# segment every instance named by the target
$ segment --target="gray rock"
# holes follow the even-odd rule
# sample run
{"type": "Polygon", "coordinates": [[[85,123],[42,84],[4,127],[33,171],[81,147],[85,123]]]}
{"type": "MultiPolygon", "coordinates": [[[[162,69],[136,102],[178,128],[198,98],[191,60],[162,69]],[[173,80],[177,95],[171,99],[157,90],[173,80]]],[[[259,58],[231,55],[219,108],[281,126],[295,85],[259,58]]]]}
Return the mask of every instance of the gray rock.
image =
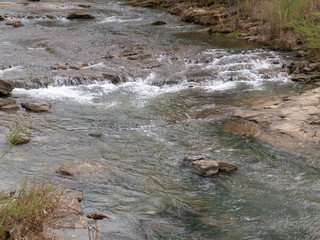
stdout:
{"type": "Polygon", "coordinates": [[[13,89],[12,83],[11,85],[9,82],[8,82],[4,80],[0,79],[0,95],[7,95],[11,93],[13,89]]]}
{"type": "Polygon", "coordinates": [[[46,102],[32,102],[30,103],[21,103],[21,106],[25,108],[30,111],[37,112],[44,112],[48,111],[51,107],[51,104],[46,102]]]}
{"type": "Polygon", "coordinates": [[[65,176],[71,176],[77,179],[82,180],[94,182],[99,182],[106,181],[110,180],[114,178],[114,175],[103,165],[97,162],[87,159],[83,158],[79,158],[81,159],[78,159],[62,165],[57,171],[57,173],[58,173],[65,176]]]}

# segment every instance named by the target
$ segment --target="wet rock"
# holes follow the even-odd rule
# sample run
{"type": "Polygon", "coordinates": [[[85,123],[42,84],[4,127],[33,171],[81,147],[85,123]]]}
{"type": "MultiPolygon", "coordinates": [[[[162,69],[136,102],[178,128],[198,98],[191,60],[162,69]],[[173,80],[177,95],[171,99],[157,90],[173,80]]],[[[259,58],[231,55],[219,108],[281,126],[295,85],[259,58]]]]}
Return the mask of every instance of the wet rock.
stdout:
{"type": "Polygon", "coordinates": [[[0,95],[7,95],[11,93],[13,89],[12,83],[11,85],[9,82],[8,82],[4,80],[0,79],[0,95]]]}
{"type": "Polygon", "coordinates": [[[56,17],[52,15],[47,15],[45,16],[49,19],[55,19],[56,17]]]}
{"type": "Polygon", "coordinates": [[[73,12],[68,15],[67,18],[68,19],[72,20],[77,19],[94,19],[95,17],[87,13],[80,11],[76,11],[78,12],[73,12]]]}
{"type": "Polygon", "coordinates": [[[5,23],[6,25],[10,25],[14,27],[20,27],[24,26],[21,21],[17,20],[15,21],[10,21],[5,23]]]}
{"type": "Polygon", "coordinates": [[[110,83],[117,84],[121,82],[121,78],[119,76],[112,74],[107,73],[103,73],[102,76],[107,80],[112,82],[110,83]]]}
{"type": "Polygon", "coordinates": [[[88,181],[97,182],[107,181],[113,179],[114,175],[103,165],[97,162],[87,159],[83,158],[79,158],[81,159],[78,159],[62,165],[57,171],[57,173],[58,173],[65,176],[70,176],[80,180],[84,180],[88,181]]]}
{"type": "Polygon", "coordinates": [[[35,2],[39,2],[41,0],[27,0],[30,1],[35,2]]]}
{"type": "Polygon", "coordinates": [[[100,138],[102,135],[102,133],[100,132],[92,132],[94,133],[89,133],[89,136],[100,138]]]}
{"type": "Polygon", "coordinates": [[[151,24],[152,25],[157,26],[161,25],[165,25],[167,23],[163,21],[156,21],[151,24]]]}
{"type": "Polygon", "coordinates": [[[308,65],[308,68],[310,68],[312,72],[313,71],[320,71],[320,63],[319,62],[317,63],[312,63],[308,65]]]}
{"type": "Polygon", "coordinates": [[[30,138],[29,138],[23,134],[20,134],[10,142],[14,145],[20,145],[25,144],[29,142],[30,142],[30,138]]]}
{"type": "Polygon", "coordinates": [[[16,102],[13,98],[0,98],[0,110],[18,110],[19,108],[19,107],[16,102]]]}
{"type": "Polygon", "coordinates": [[[29,103],[21,103],[21,106],[25,108],[30,111],[37,112],[45,112],[49,111],[50,107],[51,109],[51,104],[46,102],[33,102],[29,103]]]}
{"type": "Polygon", "coordinates": [[[316,82],[320,80],[320,74],[315,72],[314,73],[306,74],[297,74],[293,75],[290,77],[292,81],[304,83],[312,83],[316,82]]]}
{"type": "Polygon", "coordinates": [[[4,21],[4,17],[0,15],[0,21],[4,21]]]}
{"type": "Polygon", "coordinates": [[[203,155],[199,155],[199,156],[190,157],[186,157],[184,160],[190,163],[197,171],[200,175],[205,176],[212,176],[222,172],[222,173],[226,173],[237,170],[237,166],[234,164],[227,161],[221,160],[204,160],[204,156],[203,155]]]}
{"type": "Polygon", "coordinates": [[[109,219],[116,219],[113,215],[106,213],[91,213],[93,214],[88,214],[87,217],[91,219],[97,220],[101,220],[106,218],[109,219]]]}

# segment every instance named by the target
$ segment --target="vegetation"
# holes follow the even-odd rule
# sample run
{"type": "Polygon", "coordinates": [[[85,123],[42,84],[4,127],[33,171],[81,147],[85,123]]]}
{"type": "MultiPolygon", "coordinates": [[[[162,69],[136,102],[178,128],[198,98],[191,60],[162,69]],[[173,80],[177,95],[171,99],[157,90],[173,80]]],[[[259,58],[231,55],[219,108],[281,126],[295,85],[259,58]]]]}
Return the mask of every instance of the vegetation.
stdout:
{"type": "Polygon", "coordinates": [[[21,185],[15,197],[0,201],[0,240],[13,239],[22,239],[26,240],[33,239],[46,239],[42,236],[43,228],[47,219],[51,216],[54,211],[59,205],[62,192],[45,181],[43,180],[35,180],[31,181],[26,180],[21,185]]]}
{"type": "MultiPolygon", "coordinates": [[[[52,214],[57,207],[59,207],[62,192],[56,187],[54,187],[45,180],[37,179],[31,180],[33,181],[26,180],[21,184],[15,195],[11,198],[4,197],[0,195],[0,240],[16,239],[27,240],[46,239],[42,236],[43,228],[47,220],[52,214]]],[[[10,127],[10,131],[6,136],[6,145],[0,158],[1,159],[18,143],[22,135],[27,134],[27,126],[18,122],[17,117],[16,116],[10,127]]]]}

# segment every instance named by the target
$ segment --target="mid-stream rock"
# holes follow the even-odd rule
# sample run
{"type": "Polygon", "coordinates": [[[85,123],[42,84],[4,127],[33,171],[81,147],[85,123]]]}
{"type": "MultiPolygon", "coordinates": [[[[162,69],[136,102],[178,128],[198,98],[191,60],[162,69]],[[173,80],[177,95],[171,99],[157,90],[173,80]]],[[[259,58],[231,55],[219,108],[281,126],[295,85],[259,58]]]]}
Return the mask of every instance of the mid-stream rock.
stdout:
{"type": "Polygon", "coordinates": [[[33,102],[29,103],[21,103],[21,106],[25,108],[30,111],[37,112],[44,112],[49,111],[50,107],[51,109],[51,104],[46,102],[33,102]]]}
{"type": "Polygon", "coordinates": [[[16,102],[13,98],[0,98],[0,110],[18,110],[19,108],[19,107],[16,102]]]}
{"type": "Polygon", "coordinates": [[[0,95],[7,95],[11,93],[13,89],[12,83],[11,85],[9,82],[8,82],[4,80],[0,79],[0,95]]]}
{"type": "Polygon", "coordinates": [[[211,176],[216,175],[219,173],[226,173],[237,170],[237,166],[234,164],[224,160],[205,160],[204,161],[205,157],[204,155],[200,155],[198,156],[190,157],[186,157],[184,160],[190,163],[197,171],[200,175],[205,176],[211,176]]]}
{"type": "Polygon", "coordinates": [[[10,25],[14,27],[21,27],[25,25],[20,21],[18,20],[15,21],[10,21],[5,23],[6,25],[10,25]]]}
{"type": "Polygon", "coordinates": [[[79,159],[78,159],[62,165],[57,171],[57,173],[61,174],[61,175],[73,177],[77,179],[82,180],[96,182],[108,181],[114,178],[114,175],[103,165],[97,162],[85,158],[81,158],[79,159]]]}
{"type": "Polygon", "coordinates": [[[77,19],[94,19],[95,17],[89,14],[82,11],[76,11],[78,12],[73,12],[68,15],[67,18],[68,19],[72,20],[77,19]]]}
{"type": "Polygon", "coordinates": [[[107,80],[111,81],[111,83],[116,84],[120,83],[121,82],[121,78],[119,76],[107,73],[103,73],[102,76],[107,80]]]}

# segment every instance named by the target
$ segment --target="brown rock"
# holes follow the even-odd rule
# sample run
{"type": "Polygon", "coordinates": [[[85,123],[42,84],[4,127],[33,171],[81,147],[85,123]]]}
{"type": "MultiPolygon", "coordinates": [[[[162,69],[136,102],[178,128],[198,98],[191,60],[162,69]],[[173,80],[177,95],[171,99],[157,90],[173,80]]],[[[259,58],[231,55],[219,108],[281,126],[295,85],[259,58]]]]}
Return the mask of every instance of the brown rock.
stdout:
{"type": "Polygon", "coordinates": [[[94,19],[95,17],[87,13],[80,11],[76,11],[78,12],[73,12],[68,15],[67,19],[73,20],[76,19],[94,19]]]}
{"type": "Polygon", "coordinates": [[[10,142],[14,145],[20,145],[25,144],[29,142],[30,142],[30,138],[29,138],[26,136],[22,134],[20,134],[10,142]]]}
{"type": "Polygon", "coordinates": [[[102,75],[105,79],[110,81],[114,84],[117,84],[121,82],[121,78],[119,76],[107,73],[103,73],[102,75]]]}
{"type": "Polygon", "coordinates": [[[102,133],[100,132],[92,132],[94,133],[89,133],[89,136],[96,137],[98,138],[102,136],[102,133]]]}
{"type": "Polygon", "coordinates": [[[123,51],[119,56],[120,57],[127,57],[137,55],[141,53],[142,52],[138,52],[127,50],[123,51]]]}
{"type": "Polygon", "coordinates": [[[70,162],[62,165],[57,171],[57,173],[58,173],[65,176],[72,176],[78,179],[83,180],[95,182],[107,181],[113,179],[114,175],[103,165],[97,162],[88,159],[82,158],[70,162]]]}
{"type": "Polygon", "coordinates": [[[0,110],[18,110],[19,108],[19,107],[16,102],[13,98],[0,98],[0,110]]]}
{"type": "Polygon", "coordinates": [[[4,21],[4,17],[0,15],[0,21],[4,21]]]}
{"type": "Polygon", "coordinates": [[[46,102],[32,102],[30,103],[21,103],[21,106],[25,108],[30,111],[37,112],[44,112],[48,111],[51,107],[51,104],[46,102]]]}
{"type": "Polygon", "coordinates": [[[113,215],[105,213],[95,213],[91,214],[88,214],[87,217],[95,220],[101,220],[105,218],[112,219],[116,219],[113,215]]]}
{"type": "Polygon", "coordinates": [[[186,157],[184,160],[190,163],[190,164],[194,166],[194,167],[200,175],[205,176],[212,176],[217,174],[220,172],[226,173],[237,170],[237,166],[234,164],[227,161],[221,160],[204,160],[205,156],[204,155],[200,155],[198,156],[186,157]]]}
{"type": "Polygon", "coordinates": [[[157,26],[161,25],[165,25],[167,23],[163,21],[156,21],[151,24],[152,25],[157,26]]]}
{"type": "Polygon", "coordinates": [[[18,20],[16,21],[10,21],[5,23],[6,25],[10,25],[14,27],[20,27],[25,26],[21,23],[22,22],[18,20]]]}
{"type": "Polygon", "coordinates": [[[11,85],[9,82],[8,82],[4,80],[0,79],[0,95],[7,95],[11,93],[13,89],[12,83],[11,85]]]}

